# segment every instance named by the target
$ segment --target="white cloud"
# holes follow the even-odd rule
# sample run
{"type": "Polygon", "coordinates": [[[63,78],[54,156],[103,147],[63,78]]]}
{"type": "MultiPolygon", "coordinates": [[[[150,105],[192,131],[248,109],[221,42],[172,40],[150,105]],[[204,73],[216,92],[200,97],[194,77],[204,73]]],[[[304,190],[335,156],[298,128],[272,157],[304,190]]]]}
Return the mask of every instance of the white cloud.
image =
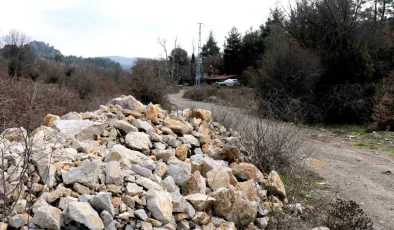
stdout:
{"type": "Polygon", "coordinates": [[[172,48],[172,39],[177,36],[181,46],[191,53],[193,39],[197,45],[198,33],[198,22],[204,22],[202,43],[205,42],[209,31],[213,30],[216,40],[222,45],[225,37],[232,26],[237,27],[239,31],[243,33],[252,26],[256,28],[265,21],[270,12],[270,8],[274,7],[277,0],[214,1],[203,0],[197,1],[165,0],[149,0],[139,1],[121,0],[117,1],[99,0],[95,1],[91,0],[38,0],[32,1],[27,0],[23,1],[7,1],[1,4],[0,15],[0,33],[5,34],[9,30],[14,28],[26,33],[35,40],[40,40],[49,43],[57,48],[63,53],[68,55],[97,56],[116,55],[132,57],[157,57],[163,53],[156,41],[158,36],[166,37],[172,48]]]}

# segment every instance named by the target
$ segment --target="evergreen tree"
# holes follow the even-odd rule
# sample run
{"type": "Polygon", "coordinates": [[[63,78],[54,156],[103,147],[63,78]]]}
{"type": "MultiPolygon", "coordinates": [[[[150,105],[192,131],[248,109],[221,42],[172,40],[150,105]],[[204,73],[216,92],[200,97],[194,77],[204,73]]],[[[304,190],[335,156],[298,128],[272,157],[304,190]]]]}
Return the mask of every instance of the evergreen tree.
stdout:
{"type": "Polygon", "coordinates": [[[243,59],[241,51],[242,45],[242,37],[241,35],[235,27],[234,27],[228,32],[228,36],[226,36],[226,40],[224,46],[224,72],[227,74],[240,74],[242,71],[242,65],[243,59]]]}
{"type": "Polygon", "coordinates": [[[202,48],[202,55],[204,58],[207,57],[214,56],[218,54],[219,54],[220,49],[217,44],[217,42],[216,42],[212,31],[210,31],[208,40],[207,41],[202,48]]]}

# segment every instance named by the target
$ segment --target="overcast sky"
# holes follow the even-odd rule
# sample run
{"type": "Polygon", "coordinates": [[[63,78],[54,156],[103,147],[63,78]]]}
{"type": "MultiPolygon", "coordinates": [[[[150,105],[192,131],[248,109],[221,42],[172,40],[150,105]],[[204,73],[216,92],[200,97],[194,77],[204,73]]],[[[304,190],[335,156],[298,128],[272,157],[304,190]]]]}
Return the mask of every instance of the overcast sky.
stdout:
{"type": "Polygon", "coordinates": [[[213,30],[216,39],[221,47],[228,32],[234,25],[242,34],[252,26],[256,28],[268,18],[270,12],[270,8],[274,8],[278,0],[201,0],[197,1],[173,0],[141,0],[137,1],[127,0],[44,0],[25,1],[13,0],[1,0],[0,9],[0,34],[4,35],[11,29],[17,29],[29,35],[32,40],[37,40],[49,43],[66,55],[74,55],[87,57],[115,55],[129,57],[144,57],[157,58],[163,55],[162,49],[157,42],[157,36],[167,38],[170,49],[173,45],[173,40],[177,35],[179,44],[190,53],[192,52],[192,40],[197,46],[198,36],[198,27],[197,22],[203,22],[202,43],[205,43],[209,31],[213,30]]]}

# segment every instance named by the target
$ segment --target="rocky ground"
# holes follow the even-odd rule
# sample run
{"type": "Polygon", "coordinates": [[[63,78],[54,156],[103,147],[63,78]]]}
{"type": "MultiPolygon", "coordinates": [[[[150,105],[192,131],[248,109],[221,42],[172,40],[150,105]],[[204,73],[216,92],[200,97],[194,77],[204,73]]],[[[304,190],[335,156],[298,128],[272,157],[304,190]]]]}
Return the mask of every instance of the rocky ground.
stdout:
{"type": "MultiPolygon", "coordinates": [[[[305,140],[315,146],[316,150],[308,160],[308,168],[317,173],[323,178],[321,184],[325,184],[323,193],[331,197],[338,196],[347,199],[355,200],[372,219],[374,223],[374,228],[379,230],[394,229],[394,158],[390,152],[378,148],[373,149],[360,147],[356,146],[360,140],[354,141],[343,135],[335,135],[331,132],[326,130],[318,130],[310,128],[300,128],[305,134],[305,140]]],[[[231,123],[236,128],[244,128],[238,124],[260,123],[265,121],[247,115],[243,110],[225,106],[221,106],[211,103],[193,101],[182,98],[184,92],[182,89],[180,93],[169,95],[170,102],[181,108],[194,107],[208,109],[214,111],[214,116],[222,116],[223,113],[228,117],[232,117],[235,121],[231,123]]]]}
{"type": "Polygon", "coordinates": [[[166,111],[155,105],[150,104],[145,106],[131,96],[124,96],[112,100],[106,105],[93,112],[79,113],[71,112],[61,117],[49,114],[44,118],[43,125],[29,134],[22,128],[13,128],[5,130],[0,137],[1,162],[0,181],[1,229],[154,229],[264,229],[269,221],[269,215],[274,212],[280,212],[285,209],[296,215],[302,212],[301,204],[288,204],[285,188],[277,172],[273,171],[266,176],[252,164],[243,162],[245,152],[240,143],[238,134],[213,121],[211,112],[203,109],[166,111]]]}

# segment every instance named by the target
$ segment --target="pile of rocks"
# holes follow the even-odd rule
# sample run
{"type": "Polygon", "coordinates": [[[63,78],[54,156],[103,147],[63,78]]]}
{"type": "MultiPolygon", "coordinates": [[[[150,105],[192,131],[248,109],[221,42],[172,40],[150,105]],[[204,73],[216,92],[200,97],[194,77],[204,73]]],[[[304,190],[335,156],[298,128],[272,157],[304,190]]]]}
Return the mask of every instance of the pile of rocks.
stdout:
{"type": "MultiPolygon", "coordinates": [[[[49,114],[44,119],[44,124],[29,135],[22,129],[14,128],[4,131],[0,138],[1,159],[0,190],[1,204],[12,208],[11,214],[0,223],[0,229],[14,228],[31,229],[234,229],[238,228],[263,229],[267,226],[270,212],[281,211],[286,200],[286,191],[278,174],[274,170],[267,176],[252,164],[243,162],[244,153],[237,133],[230,130],[213,121],[210,111],[199,109],[168,112],[155,105],[144,105],[131,96],[123,96],[112,100],[108,104],[93,112],[79,113],[71,112],[61,117],[49,114]]],[[[302,207],[294,205],[294,211],[302,212],[302,207]]]]}

